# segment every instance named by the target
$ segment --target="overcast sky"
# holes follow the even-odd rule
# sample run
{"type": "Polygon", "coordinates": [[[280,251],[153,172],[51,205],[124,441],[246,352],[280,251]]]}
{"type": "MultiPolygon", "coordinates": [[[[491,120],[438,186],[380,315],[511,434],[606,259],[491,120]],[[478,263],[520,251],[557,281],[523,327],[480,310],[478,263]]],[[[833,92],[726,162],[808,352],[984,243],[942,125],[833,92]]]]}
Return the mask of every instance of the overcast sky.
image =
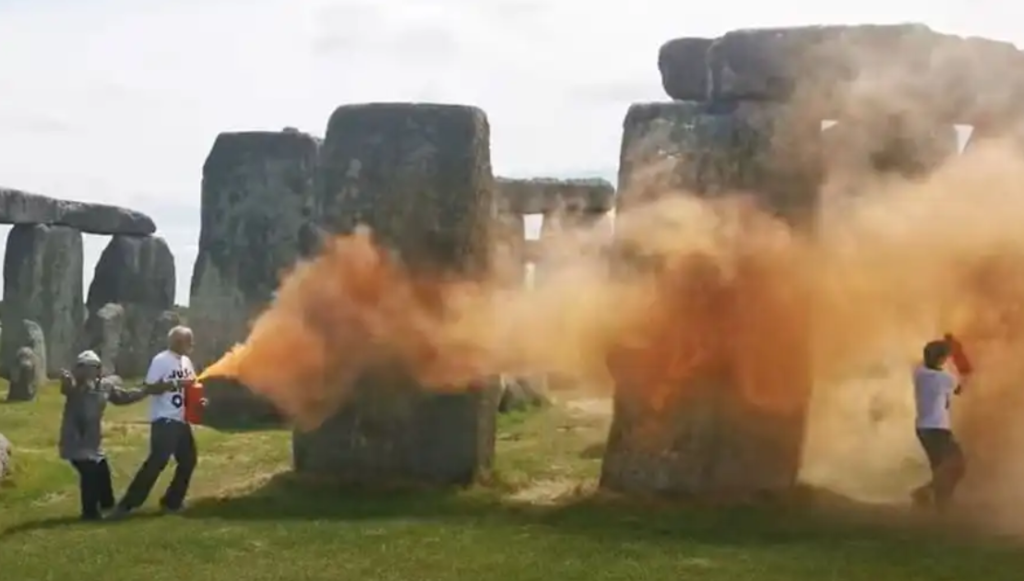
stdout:
{"type": "MultiPolygon", "coordinates": [[[[664,99],[656,64],[657,49],[665,40],[679,36],[716,35],[733,28],[806,24],[921,21],[943,31],[1011,40],[1024,47],[1024,10],[1008,0],[864,0],[857,2],[720,0],[696,3],[665,0],[592,1],[571,0],[0,0],[0,184],[53,196],[126,205],[149,213],[177,256],[178,303],[186,303],[198,238],[201,165],[219,131],[278,130],[288,125],[321,136],[330,112],[340,104],[381,100],[454,102],[478,105],[488,113],[492,129],[492,160],[496,173],[504,175],[615,176],[623,115],[630,102],[664,99]]],[[[86,237],[86,285],[107,238],[86,237]]]]}

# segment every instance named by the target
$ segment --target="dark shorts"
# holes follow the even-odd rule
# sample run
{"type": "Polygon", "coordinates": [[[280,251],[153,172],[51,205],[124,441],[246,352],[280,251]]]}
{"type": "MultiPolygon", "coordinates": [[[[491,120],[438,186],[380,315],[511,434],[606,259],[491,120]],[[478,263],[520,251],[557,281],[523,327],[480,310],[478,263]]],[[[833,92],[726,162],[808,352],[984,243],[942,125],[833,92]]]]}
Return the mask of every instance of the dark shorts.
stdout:
{"type": "Polygon", "coordinates": [[[958,443],[950,430],[946,429],[917,429],[917,437],[925,451],[930,465],[933,470],[949,458],[963,455],[962,451],[958,443]]]}

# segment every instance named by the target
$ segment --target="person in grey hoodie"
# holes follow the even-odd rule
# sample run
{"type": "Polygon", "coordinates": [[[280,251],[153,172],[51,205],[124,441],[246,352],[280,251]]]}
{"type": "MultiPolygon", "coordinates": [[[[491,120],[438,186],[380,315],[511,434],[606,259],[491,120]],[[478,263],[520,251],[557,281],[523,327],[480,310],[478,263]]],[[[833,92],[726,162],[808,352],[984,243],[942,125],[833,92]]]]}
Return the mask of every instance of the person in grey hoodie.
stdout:
{"type": "Polygon", "coordinates": [[[60,457],[72,464],[79,474],[81,506],[81,516],[83,520],[98,520],[102,518],[102,510],[112,510],[115,505],[110,468],[102,448],[102,418],[108,402],[118,405],[127,405],[140,401],[149,395],[158,394],[170,389],[170,385],[157,384],[135,389],[122,389],[119,378],[115,376],[101,377],[101,359],[92,351],[84,351],[78,357],[72,372],[62,371],[61,392],[65,397],[59,442],[60,457]]]}

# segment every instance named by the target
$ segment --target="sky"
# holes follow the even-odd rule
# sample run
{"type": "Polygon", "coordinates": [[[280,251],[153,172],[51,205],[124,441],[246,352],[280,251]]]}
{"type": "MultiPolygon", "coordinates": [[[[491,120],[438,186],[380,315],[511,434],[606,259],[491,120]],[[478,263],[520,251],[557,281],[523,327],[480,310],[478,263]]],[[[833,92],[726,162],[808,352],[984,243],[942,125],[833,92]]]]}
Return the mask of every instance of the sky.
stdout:
{"type": "MultiPolygon", "coordinates": [[[[477,105],[487,112],[491,126],[491,155],[495,174],[507,176],[615,177],[623,117],[631,102],[666,100],[657,69],[657,50],[663,42],[674,37],[718,35],[734,28],[812,24],[922,22],[944,32],[985,36],[1024,45],[1023,9],[1006,0],[865,0],[840,4],[799,0],[718,0],[694,5],[676,0],[630,0],[626,2],[561,0],[0,0],[0,185],[63,198],[129,206],[150,214],[177,257],[177,303],[186,304],[199,233],[201,167],[218,132],[280,129],[290,126],[322,137],[329,114],[340,104],[377,101],[428,101],[477,105]]],[[[85,237],[86,287],[107,237],[85,237]]],[[[1,243],[10,227],[0,227],[1,243]]]]}

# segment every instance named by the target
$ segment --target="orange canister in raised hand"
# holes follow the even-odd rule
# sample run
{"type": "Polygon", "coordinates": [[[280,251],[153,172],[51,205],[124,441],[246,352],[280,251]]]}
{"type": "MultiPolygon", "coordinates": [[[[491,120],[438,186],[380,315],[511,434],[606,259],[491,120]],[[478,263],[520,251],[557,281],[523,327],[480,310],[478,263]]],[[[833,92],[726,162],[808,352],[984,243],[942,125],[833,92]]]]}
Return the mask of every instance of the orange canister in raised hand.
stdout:
{"type": "Polygon", "coordinates": [[[201,424],[202,420],[204,389],[203,384],[197,380],[190,380],[183,386],[185,407],[185,419],[190,424],[201,424]]]}
{"type": "Polygon", "coordinates": [[[973,372],[973,367],[965,351],[961,342],[951,334],[947,333],[944,338],[950,347],[950,355],[958,373],[962,376],[966,376],[973,372]]]}

